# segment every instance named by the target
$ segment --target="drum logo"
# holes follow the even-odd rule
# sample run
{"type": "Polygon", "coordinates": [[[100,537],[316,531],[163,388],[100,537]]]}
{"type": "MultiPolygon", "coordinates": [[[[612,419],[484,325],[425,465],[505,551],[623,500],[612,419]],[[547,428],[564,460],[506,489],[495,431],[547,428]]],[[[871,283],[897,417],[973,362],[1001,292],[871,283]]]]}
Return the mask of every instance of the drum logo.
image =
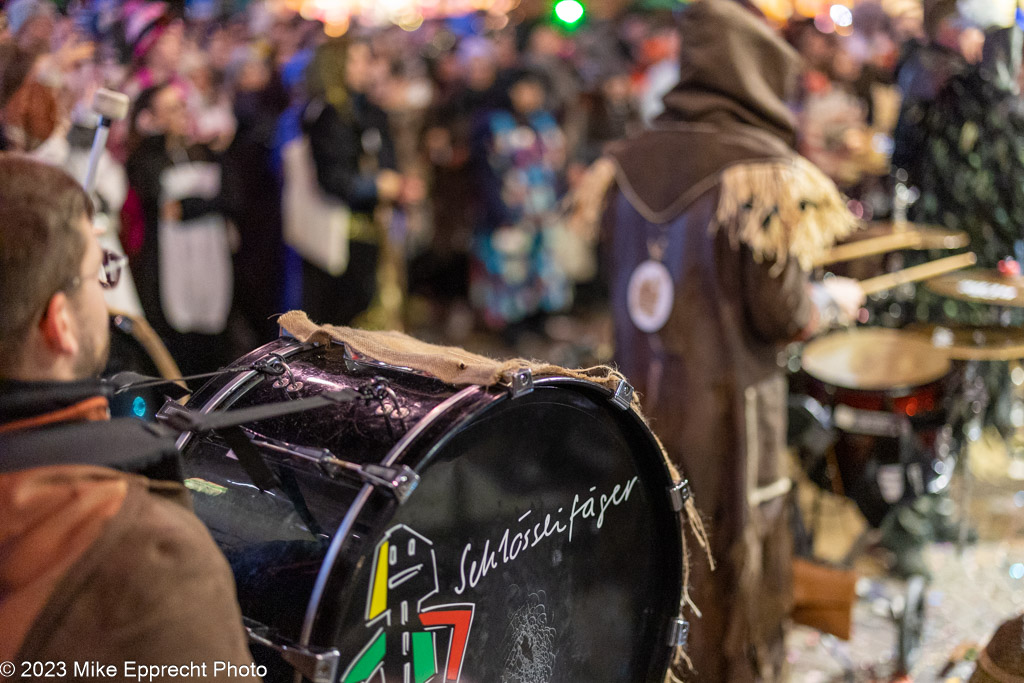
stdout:
{"type": "Polygon", "coordinates": [[[439,592],[434,548],[430,540],[405,525],[397,525],[386,532],[376,547],[365,611],[366,627],[377,629],[342,676],[342,683],[393,683],[426,683],[430,681],[459,682],[475,610],[474,603],[428,605],[428,600],[439,592]]]}

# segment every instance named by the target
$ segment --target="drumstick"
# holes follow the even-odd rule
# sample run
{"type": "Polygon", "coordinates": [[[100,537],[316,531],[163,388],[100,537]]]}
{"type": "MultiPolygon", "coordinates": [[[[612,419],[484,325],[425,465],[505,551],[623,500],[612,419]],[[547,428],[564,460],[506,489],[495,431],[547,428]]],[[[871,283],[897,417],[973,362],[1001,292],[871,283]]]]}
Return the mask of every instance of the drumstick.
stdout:
{"type": "Polygon", "coordinates": [[[970,267],[976,263],[977,258],[973,251],[936,260],[887,274],[860,281],[861,289],[868,295],[874,294],[900,286],[907,283],[925,280],[950,272],[970,267]]]}
{"type": "Polygon", "coordinates": [[[883,254],[901,249],[914,248],[920,245],[922,238],[920,234],[910,231],[907,231],[883,235],[833,247],[819,256],[814,262],[814,266],[824,266],[868,256],[883,254]]]}

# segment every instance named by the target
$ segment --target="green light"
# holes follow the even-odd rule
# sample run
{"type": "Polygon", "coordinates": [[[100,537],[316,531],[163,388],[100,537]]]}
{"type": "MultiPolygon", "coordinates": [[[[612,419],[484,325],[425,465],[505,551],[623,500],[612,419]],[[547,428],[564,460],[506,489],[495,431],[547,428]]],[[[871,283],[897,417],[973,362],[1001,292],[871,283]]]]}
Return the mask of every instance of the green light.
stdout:
{"type": "Polygon", "coordinates": [[[554,12],[556,17],[559,21],[567,26],[572,26],[580,22],[584,16],[585,10],[583,4],[578,0],[559,0],[554,7],[554,12]]]}
{"type": "Polygon", "coordinates": [[[144,417],[146,413],[147,405],[146,401],[141,397],[136,397],[133,402],[132,410],[135,415],[140,418],[144,417]]]}

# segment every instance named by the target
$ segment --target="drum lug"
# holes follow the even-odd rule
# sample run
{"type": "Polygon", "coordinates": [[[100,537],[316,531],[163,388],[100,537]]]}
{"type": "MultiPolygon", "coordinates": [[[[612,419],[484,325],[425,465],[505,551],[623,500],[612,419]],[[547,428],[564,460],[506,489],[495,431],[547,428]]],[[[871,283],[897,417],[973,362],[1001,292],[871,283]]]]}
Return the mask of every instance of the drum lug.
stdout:
{"type": "Polygon", "coordinates": [[[513,373],[510,389],[510,394],[513,399],[523,396],[532,392],[534,388],[532,372],[529,368],[522,368],[513,373]]]}
{"type": "Polygon", "coordinates": [[[674,648],[683,648],[687,647],[690,628],[689,622],[682,618],[675,618],[669,632],[668,646],[674,648]]]}
{"type": "Polygon", "coordinates": [[[617,407],[623,410],[629,410],[632,404],[634,393],[633,387],[625,380],[620,380],[613,395],[610,400],[617,407]]]}
{"type": "Polygon", "coordinates": [[[669,488],[669,494],[674,512],[682,512],[685,506],[686,501],[691,497],[691,491],[688,480],[684,479],[682,481],[676,482],[673,486],[669,488]]]}
{"type": "Polygon", "coordinates": [[[337,674],[340,661],[340,653],[336,648],[322,649],[297,646],[283,639],[270,628],[249,618],[243,618],[244,626],[250,641],[274,650],[293,668],[305,678],[315,683],[333,683],[337,674]]]}
{"type": "Polygon", "coordinates": [[[419,475],[409,467],[404,465],[396,467],[368,464],[362,466],[359,471],[361,477],[367,482],[376,486],[386,487],[395,497],[399,504],[403,504],[417,487],[420,481],[419,475]]]}

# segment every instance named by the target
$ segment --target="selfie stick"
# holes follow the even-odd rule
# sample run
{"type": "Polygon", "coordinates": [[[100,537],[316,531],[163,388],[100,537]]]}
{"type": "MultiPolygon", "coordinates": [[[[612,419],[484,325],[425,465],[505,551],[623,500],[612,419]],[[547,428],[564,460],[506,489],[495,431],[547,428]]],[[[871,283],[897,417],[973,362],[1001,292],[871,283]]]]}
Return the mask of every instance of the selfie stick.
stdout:
{"type": "Polygon", "coordinates": [[[107,142],[112,121],[122,120],[127,116],[129,108],[129,98],[125,94],[105,89],[101,89],[96,92],[93,102],[93,108],[100,116],[89,158],[85,179],[83,185],[87,193],[91,195],[95,185],[98,163],[107,142]]]}

